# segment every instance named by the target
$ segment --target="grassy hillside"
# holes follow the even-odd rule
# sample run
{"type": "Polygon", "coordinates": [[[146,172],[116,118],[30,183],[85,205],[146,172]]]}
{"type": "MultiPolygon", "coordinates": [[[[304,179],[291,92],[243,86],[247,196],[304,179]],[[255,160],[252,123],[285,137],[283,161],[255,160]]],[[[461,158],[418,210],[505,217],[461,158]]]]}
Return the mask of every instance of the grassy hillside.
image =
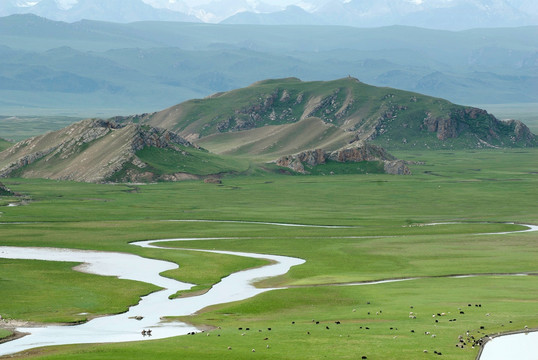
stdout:
{"type": "MultiPolygon", "coordinates": [[[[24,206],[3,208],[1,245],[66,247],[131,252],[147,257],[176,261],[181,267],[165,275],[201,285],[202,290],[238,268],[260,266],[259,262],[221,255],[133,247],[128,242],[145,239],[188,237],[231,237],[235,239],[190,241],[190,248],[237,250],[296,256],[306,259],[306,264],[292,268],[287,275],[263,282],[264,286],[293,287],[272,291],[244,301],[212,307],[184,320],[213,327],[204,334],[133,343],[73,345],[35,350],[21,358],[48,359],[142,358],[241,359],[256,357],[276,359],[315,359],[326,354],[332,358],[407,359],[433,356],[434,349],[450,360],[474,360],[479,348],[455,348],[459,336],[469,332],[476,337],[524,328],[538,328],[536,312],[536,276],[511,276],[486,274],[536,272],[536,232],[505,235],[475,235],[521,229],[506,222],[538,224],[536,189],[537,150],[423,151],[400,152],[395,155],[416,160],[412,177],[397,177],[380,174],[296,177],[271,175],[225,178],[220,186],[197,181],[148,185],[108,185],[24,179],[5,179],[6,185],[33,200],[24,206]],[[260,224],[180,222],[162,221],[195,219],[271,222],[353,226],[339,229],[288,227],[260,224]],[[331,284],[409,276],[425,277],[417,280],[365,286],[335,286],[331,284]],[[443,278],[444,274],[485,274],[477,278],[443,278]],[[426,223],[457,223],[431,226],[426,223]],[[431,317],[443,311],[447,316],[431,317]],[[418,316],[410,320],[410,310],[418,316]],[[423,335],[429,331],[437,337],[423,335]]],[[[82,320],[80,313],[88,312],[87,317],[124,310],[139,295],[147,294],[153,287],[122,280],[73,273],[70,264],[51,264],[44,262],[0,260],[0,278],[5,284],[0,302],[0,316],[49,322],[82,320]]],[[[184,247],[184,243],[166,245],[184,247]]]]}
{"type": "Polygon", "coordinates": [[[362,83],[356,79],[350,77],[332,81],[304,82],[294,78],[259,81],[245,88],[217,94],[207,98],[188,101],[146,117],[144,121],[156,126],[170,128],[216,153],[243,154],[263,156],[268,158],[315,148],[336,149],[358,140],[372,141],[389,149],[418,149],[422,148],[443,149],[506,146],[534,146],[537,140],[524,126],[501,122],[482,110],[453,104],[446,100],[390,88],[376,87],[362,83]]]}
{"type": "Polygon", "coordinates": [[[161,174],[187,173],[201,176],[214,174],[236,172],[245,172],[249,167],[249,161],[247,160],[230,157],[219,156],[200,149],[182,147],[180,151],[147,147],[141,150],[136,153],[137,157],[149,166],[149,170],[153,170],[156,175],[161,174]]]}
{"type": "Polygon", "coordinates": [[[249,169],[250,164],[248,160],[234,159],[211,154],[193,145],[176,134],[166,130],[153,128],[147,125],[130,124],[124,125],[111,121],[89,119],[70,125],[62,129],[19,142],[6,151],[0,152],[0,168],[3,177],[10,176],[94,182],[115,181],[125,182],[192,179],[207,175],[234,172],[243,172],[249,169]]]}

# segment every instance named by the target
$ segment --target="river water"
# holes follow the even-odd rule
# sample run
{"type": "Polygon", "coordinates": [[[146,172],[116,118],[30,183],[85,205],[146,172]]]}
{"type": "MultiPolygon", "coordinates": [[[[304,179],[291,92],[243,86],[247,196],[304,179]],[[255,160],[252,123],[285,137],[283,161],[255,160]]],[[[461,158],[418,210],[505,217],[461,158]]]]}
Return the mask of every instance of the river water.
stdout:
{"type": "MultiPolygon", "coordinates": [[[[76,267],[77,270],[95,274],[147,282],[165,288],[142,298],[138,305],[132,306],[127,313],[97,318],[81,325],[71,326],[21,327],[17,331],[30,334],[20,338],[0,345],[0,355],[11,354],[32,348],[45,346],[87,343],[101,343],[135,341],[171,337],[200,331],[196,328],[181,322],[172,322],[162,321],[161,317],[190,315],[210,305],[242,300],[273,289],[267,288],[262,289],[254,287],[253,283],[264,278],[285,274],[293,266],[303,264],[304,260],[290,257],[236,252],[210,251],[225,254],[266,259],[271,261],[270,265],[234,273],[223,279],[203,295],[170,300],[169,296],[181,290],[189,289],[192,285],[160,276],[161,272],[177,268],[176,264],[164,261],[148,259],[134,255],[118,253],[47,248],[0,247],[0,258],[79,262],[83,264],[76,267]],[[152,329],[152,337],[143,337],[141,331],[152,329]],[[142,316],[141,321],[133,318],[138,316],[142,316]]],[[[139,246],[153,246],[148,242],[140,242],[139,246]]]]}
{"type": "MultiPolygon", "coordinates": [[[[59,345],[89,343],[103,343],[148,340],[188,334],[200,331],[193,326],[180,322],[163,321],[162,317],[190,315],[210,305],[242,300],[273,289],[266,288],[262,289],[254,287],[253,283],[262,279],[286,274],[292,266],[303,264],[304,260],[296,258],[273,255],[238,252],[203,250],[195,250],[201,251],[271,260],[271,264],[261,267],[238,272],[230,275],[216,284],[207,293],[197,296],[170,300],[169,296],[181,290],[189,289],[193,285],[160,276],[162,272],[178,268],[176,264],[169,262],[144,258],[136,255],[121,253],[49,248],[0,247],[0,258],[75,262],[81,263],[76,270],[99,275],[112,276],[154,284],[165,289],[141,298],[139,304],[131,307],[126,313],[98,318],[76,326],[21,327],[17,331],[30,334],[20,338],[0,345],[0,356],[19,352],[36,347],[59,345]],[[148,329],[152,329],[152,337],[144,337],[141,332],[148,329]],[[134,318],[142,317],[141,321],[134,318]]],[[[503,359],[538,360],[538,333],[530,333],[498,337],[488,342],[479,360],[498,360],[503,359]],[[514,356],[516,350],[522,353],[514,356]]],[[[174,241],[203,240],[194,238],[184,239],[179,238],[136,242],[131,244],[143,247],[158,247],[152,244],[174,241]]],[[[271,223],[278,226],[309,226],[305,225],[271,223]]],[[[375,282],[369,284],[409,280],[413,279],[396,279],[387,281],[375,282]]],[[[528,226],[528,231],[538,231],[538,226],[528,226]]],[[[177,251],[182,249],[168,248],[177,251]]]]}

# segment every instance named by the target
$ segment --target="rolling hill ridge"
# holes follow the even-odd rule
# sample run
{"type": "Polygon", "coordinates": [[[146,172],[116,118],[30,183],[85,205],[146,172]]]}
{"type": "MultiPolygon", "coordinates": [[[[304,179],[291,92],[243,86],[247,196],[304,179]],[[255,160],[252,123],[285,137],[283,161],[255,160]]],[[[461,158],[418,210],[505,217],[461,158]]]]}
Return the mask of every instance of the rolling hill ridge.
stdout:
{"type": "Polygon", "coordinates": [[[15,176],[34,178],[43,178],[89,182],[103,182],[112,181],[123,182],[196,179],[202,178],[214,172],[218,173],[222,167],[228,171],[241,170],[246,166],[242,162],[234,161],[227,162],[220,157],[213,156],[182,138],[173,132],[144,125],[128,124],[119,124],[109,120],[89,119],[71,125],[66,128],[22,141],[0,153],[0,177],[15,176]],[[170,163],[164,165],[158,160],[164,158],[170,163]]]}
{"type": "Polygon", "coordinates": [[[410,174],[407,163],[392,156],[387,150],[412,149],[469,149],[495,147],[531,147],[536,145],[536,136],[518,120],[500,121],[482,109],[457,105],[445,100],[406,91],[370,86],[350,77],[332,81],[306,82],[293,78],[260,81],[248,87],[185,102],[159,112],[112,118],[108,120],[88,119],[70,125],[63,129],[19,142],[0,153],[0,177],[23,177],[96,182],[146,182],[220,178],[223,174],[265,171],[289,172],[308,174],[369,173],[410,174]]]}
{"type": "Polygon", "coordinates": [[[176,131],[190,141],[219,154],[254,155],[268,158],[297,153],[307,150],[317,148],[333,151],[353,143],[368,141],[389,149],[429,148],[434,149],[501,147],[524,147],[536,145],[536,137],[520,120],[501,121],[481,109],[457,105],[445,100],[406,91],[368,85],[352,77],[331,81],[304,82],[296,78],[260,81],[245,88],[215,94],[207,98],[188,101],[159,112],[142,116],[137,121],[176,131]]]}

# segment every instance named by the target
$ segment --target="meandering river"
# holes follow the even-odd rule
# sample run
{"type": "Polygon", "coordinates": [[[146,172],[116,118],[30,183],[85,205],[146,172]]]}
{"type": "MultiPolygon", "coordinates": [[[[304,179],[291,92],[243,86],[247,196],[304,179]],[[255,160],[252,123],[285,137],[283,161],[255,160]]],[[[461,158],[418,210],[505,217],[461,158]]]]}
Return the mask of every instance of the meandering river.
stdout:
{"type": "MultiPolygon", "coordinates": [[[[305,263],[302,259],[275,255],[209,250],[195,250],[200,251],[265,259],[271,261],[269,265],[237,272],[223,279],[203,295],[170,300],[169,296],[181,290],[189,289],[193,285],[160,276],[162,272],[177,268],[176,264],[169,262],[144,258],[136,255],[121,253],[49,248],[0,247],[0,258],[76,262],[82,263],[75,270],[99,275],[112,276],[155,284],[164,289],[142,298],[138,304],[131,307],[126,313],[96,318],[83,324],[71,326],[19,327],[17,331],[29,334],[18,339],[0,344],[0,356],[19,352],[36,347],[56,345],[135,341],[171,337],[200,331],[192,326],[178,321],[163,321],[162,317],[190,315],[210,305],[242,300],[273,289],[254,287],[253,283],[264,278],[277,276],[287,273],[291,267],[305,263]],[[152,337],[143,337],[141,331],[152,329],[152,337]]],[[[203,240],[192,238],[179,238],[134,242],[135,246],[164,248],[153,244],[175,241],[203,240]]],[[[489,352],[488,343],[480,360],[497,360],[494,356],[498,351],[489,352]]],[[[309,226],[293,224],[266,223],[277,226],[309,226]]],[[[523,231],[538,231],[538,226],[526,225],[529,229],[523,231]]],[[[534,353],[538,353],[536,340],[534,346],[534,353]]],[[[401,281],[407,279],[396,279],[390,281],[401,281]]],[[[166,248],[179,251],[183,249],[166,248]]],[[[490,344],[497,344],[495,339],[490,344]]]]}

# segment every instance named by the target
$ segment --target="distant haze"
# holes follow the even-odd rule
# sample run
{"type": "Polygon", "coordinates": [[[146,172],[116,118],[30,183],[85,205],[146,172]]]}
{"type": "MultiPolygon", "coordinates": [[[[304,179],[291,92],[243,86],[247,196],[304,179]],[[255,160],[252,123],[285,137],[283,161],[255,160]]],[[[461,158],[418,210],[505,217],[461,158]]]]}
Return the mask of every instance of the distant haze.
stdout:
{"type": "Polygon", "coordinates": [[[1,0],[0,5],[0,17],[18,13],[31,13],[54,20],[73,22],[83,19],[128,23],[148,20],[240,24],[289,25],[343,25],[359,27],[374,27],[394,25],[405,25],[436,29],[455,30],[490,27],[510,27],[530,25],[538,25],[538,1],[534,0],[1,0]]]}

